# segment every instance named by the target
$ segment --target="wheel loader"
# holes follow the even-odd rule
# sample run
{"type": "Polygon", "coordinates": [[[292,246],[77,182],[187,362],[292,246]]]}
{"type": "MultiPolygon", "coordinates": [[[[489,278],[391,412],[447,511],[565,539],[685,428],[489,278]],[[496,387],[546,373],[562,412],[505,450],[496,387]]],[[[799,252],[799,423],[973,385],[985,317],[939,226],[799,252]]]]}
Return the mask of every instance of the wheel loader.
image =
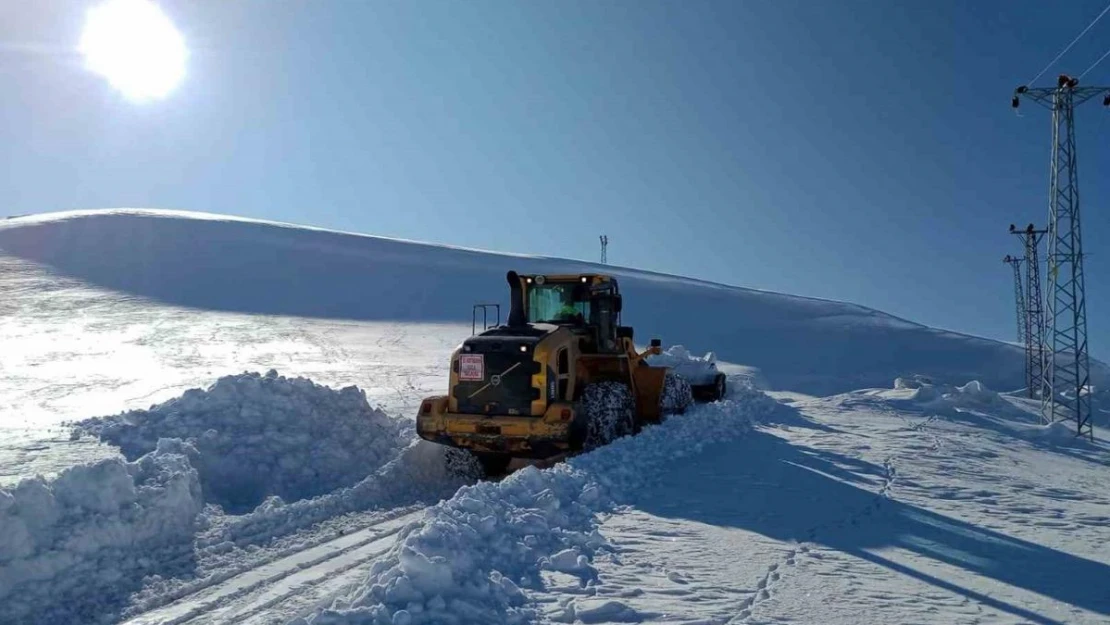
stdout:
{"type": "Polygon", "coordinates": [[[509,270],[510,308],[506,324],[501,325],[499,304],[477,304],[474,309],[472,335],[451,354],[448,393],[423,400],[416,420],[420,438],[454,448],[453,453],[473,456],[487,476],[501,475],[514,458],[543,459],[604,445],[621,436],[637,433],[644,425],[661,422],[668,414],[682,413],[694,399],[712,401],[725,395],[724,374],[720,373],[709,383],[696,388],[667,368],[649,365],[647,357],[661,352],[661,342],[654,338],[643,352],[636,351],[631,327],[621,325],[622,298],[616,278],[603,274],[523,275],[509,270]],[[487,327],[489,308],[496,307],[498,322],[487,327]],[[477,310],[483,313],[481,332],[477,330],[477,310]]]}

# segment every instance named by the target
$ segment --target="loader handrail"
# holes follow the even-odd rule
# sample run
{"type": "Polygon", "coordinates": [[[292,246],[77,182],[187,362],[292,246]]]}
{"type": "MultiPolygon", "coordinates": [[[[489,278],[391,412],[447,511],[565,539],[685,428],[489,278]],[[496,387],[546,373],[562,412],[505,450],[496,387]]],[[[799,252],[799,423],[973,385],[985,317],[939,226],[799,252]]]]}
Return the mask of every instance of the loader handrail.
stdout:
{"type": "Polygon", "coordinates": [[[499,303],[480,303],[473,306],[472,315],[472,337],[476,332],[476,321],[478,309],[481,309],[483,313],[483,331],[496,327],[501,325],[501,307],[499,303]],[[496,311],[497,322],[491,327],[488,323],[488,309],[493,307],[496,311]]]}

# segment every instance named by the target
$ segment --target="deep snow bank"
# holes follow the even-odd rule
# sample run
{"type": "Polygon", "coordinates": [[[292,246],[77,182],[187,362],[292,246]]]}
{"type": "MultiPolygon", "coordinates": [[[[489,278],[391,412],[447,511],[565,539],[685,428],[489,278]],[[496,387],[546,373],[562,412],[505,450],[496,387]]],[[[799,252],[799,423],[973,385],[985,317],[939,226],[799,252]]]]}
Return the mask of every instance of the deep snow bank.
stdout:
{"type": "Polygon", "coordinates": [[[126,593],[136,589],[144,576],[190,553],[196,518],[202,504],[198,475],[189,464],[187,455],[195,452],[179,441],[163,441],[154,451],[130,463],[117,458],[69,468],[52,481],[36,478],[25,480],[11,490],[0,490],[0,623],[91,623],[112,610],[105,605],[117,604],[126,593]]]}
{"type": "MultiPolygon", "coordinates": [[[[80,211],[0,221],[0,253],[45,265],[54,272],[98,286],[174,304],[214,310],[313,317],[416,322],[469,322],[471,301],[500,302],[507,311],[505,272],[607,272],[618,276],[624,297],[623,321],[633,326],[641,343],[658,336],[667,344],[683,344],[695,353],[714,352],[721,361],[759,368],[772,388],[821,395],[885,386],[899,371],[919,371],[950,384],[975,379],[1005,391],[1022,386],[1024,353],[1017,346],[930,328],[857,305],[745,289],[638,270],[559,259],[500,254],[216,216],[172,211],[80,211]]],[[[1106,366],[1092,361],[1093,382],[1100,386],[1108,379],[1106,366]]]]}
{"type": "MultiPolygon", "coordinates": [[[[338,624],[515,623],[536,620],[535,606],[527,604],[525,591],[541,586],[544,576],[571,575],[585,584],[597,576],[591,561],[609,547],[597,530],[597,514],[612,507],[674,459],[698,451],[703,445],[744,436],[752,417],[773,410],[776,403],[763,394],[746,387],[735,390],[726,401],[692,408],[688,413],[547,470],[524,469],[499,482],[484,482],[460,489],[455,496],[429,509],[423,520],[408,526],[391,552],[377,563],[360,589],[310,618],[312,625],[338,624]]],[[[573,603],[545,615],[555,621],[575,621],[573,603]]]]}
{"type": "Polygon", "coordinates": [[[270,496],[293,502],[355,484],[395,457],[410,438],[408,422],[390,417],[370,407],[362,390],[352,386],[337,391],[304,378],[284,378],[272,370],[263,376],[255,372],[222,377],[207,389],[192,389],[176,398],[150,408],[78,422],[77,427],[119,447],[130,460],[154,449],[160,437],[186,440],[198,451],[191,460],[198,471],[206,500],[232,511],[250,510],[270,496]]]}

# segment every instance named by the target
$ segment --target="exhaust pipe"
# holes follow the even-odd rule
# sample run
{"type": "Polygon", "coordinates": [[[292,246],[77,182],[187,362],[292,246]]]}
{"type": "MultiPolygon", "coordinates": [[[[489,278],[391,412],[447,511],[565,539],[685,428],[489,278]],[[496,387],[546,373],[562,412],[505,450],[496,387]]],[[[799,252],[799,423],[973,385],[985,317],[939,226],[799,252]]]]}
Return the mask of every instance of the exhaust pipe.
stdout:
{"type": "Polygon", "coordinates": [[[527,319],[524,309],[523,293],[519,275],[514,271],[510,270],[507,274],[507,278],[510,288],[510,310],[508,318],[508,326],[513,327],[523,326],[527,324],[527,319]]]}

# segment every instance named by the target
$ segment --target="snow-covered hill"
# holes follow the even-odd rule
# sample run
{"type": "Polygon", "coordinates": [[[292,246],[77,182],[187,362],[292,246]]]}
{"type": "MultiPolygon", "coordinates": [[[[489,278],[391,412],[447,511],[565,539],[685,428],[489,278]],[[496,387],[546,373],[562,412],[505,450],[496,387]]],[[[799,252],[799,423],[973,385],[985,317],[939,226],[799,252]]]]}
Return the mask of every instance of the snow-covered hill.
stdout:
{"type": "MultiPolygon", "coordinates": [[[[856,305],[751,290],[635,270],[542,257],[509,255],[209,215],[160,211],[119,210],[60,213],[12,219],[0,224],[0,253],[44,266],[56,274],[88,284],[173,305],[228,312],[366,321],[415,322],[468,322],[474,302],[508,302],[504,272],[607,271],[617,274],[626,297],[626,323],[635,326],[639,340],[659,336],[667,344],[683,344],[695,352],[713,351],[724,361],[757,367],[771,387],[821,395],[872,386],[888,386],[894,376],[917,373],[953,383],[977,378],[997,389],[1020,388],[1022,362],[1015,346],[927,327],[856,305]]],[[[1107,370],[1099,365],[1096,378],[1107,379],[1107,370]]],[[[744,281],[744,268],[736,268],[736,282],[744,281]]]]}
{"type": "MultiPolygon", "coordinates": [[[[1110,619],[1110,594],[1096,580],[1110,578],[1110,446],[1077,440],[1061,426],[1041,427],[1034,403],[1003,393],[1021,386],[1021,354],[1015,346],[929,328],[854,305],[749,290],[665,275],[550,258],[506,255],[224,217],[162,211],[90,211],[16,218],[0,226],[0,623],[159,623],[561,623],[1101,623],[1110,619]],[[629,321],[642,343],[654,335],[698,354],[713,350],[730,376],[730,397],[550,469],[524,469],[500,482],[473,483],[444,474],[442,448],[413,440],[411,416],[423,396],[444,391],[446,355],[469,333],[472,302],[505,300],[507,269],[542,272],[606,270],[620,276],[629,321]],[[61,421],[81,421],[76,436],[61,421]]],[[[1095,362],[1096,385],[1107,380],[1107,367],[1095,362]]]]}

